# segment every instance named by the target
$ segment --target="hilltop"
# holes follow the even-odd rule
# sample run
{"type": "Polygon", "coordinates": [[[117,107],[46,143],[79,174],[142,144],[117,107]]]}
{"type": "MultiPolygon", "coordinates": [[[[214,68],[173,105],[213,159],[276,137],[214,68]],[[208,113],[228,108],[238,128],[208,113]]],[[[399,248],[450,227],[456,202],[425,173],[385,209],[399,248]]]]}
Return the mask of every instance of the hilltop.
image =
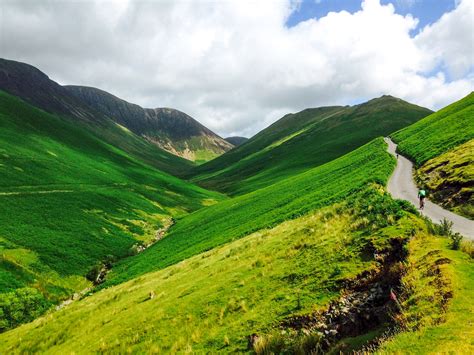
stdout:
{"type": "Polygon", "coordinates": [[[181,174],[187,171],[192,167],[193,163],[161,149],[140,137],[103,114],[95,110],[69,93],[67,89],[52,80],[45,74],[33,66],[23,63],[0,58],[0,89],[10,94],[20,98],[28,103],[49,113],[54,114],[78,127],[86,129],[108,144],[118,147],[134,157],[161,170],[174,174],[181,174]]]}
{"type": "Polygon", "coordinates": [[[46,111],[74,121],[78,125],[86,125],[105,141],[124,150],[138,158],[160,169],[176,175],[183,175],[195,164],[191,162],[202,163],[224,153],[232,148],[232,144],[226,141],[188,115],[175,109],[167,108],[145,109],[120,99],[100,89],[76,86],[62,86],[52,80],[45,74],[33,66],[23,63],[0,58],[0,89],[18,97],[33,105],[46,111]]]}
{"type": "Polygon", "coordinates": [[[147,109],[128,102],[106,92],[95,88],[79,86],[65,86],[66,90],[79,99],[95,109],[148,141],[169,152],[187,159],[201,163],[220,155],[231,149],[233,145],[220,137],[185,113],[171,108],[161,108],[147,109]]]}
{"type": "Polygon", "coordinates": [[[193,169],[190,174],[191,180],[206,188],[213,189],[232,195],[240,195],[267,186],[294,175],[337,158],[365,144],[375,137],[384,136],[419,120],[433,112],[427,109],[417,106],[391,96],[383,96],[359,105],[326,107],[307,109],[295,114],[287,115],[233,150],[207,163],[193,169]]]}

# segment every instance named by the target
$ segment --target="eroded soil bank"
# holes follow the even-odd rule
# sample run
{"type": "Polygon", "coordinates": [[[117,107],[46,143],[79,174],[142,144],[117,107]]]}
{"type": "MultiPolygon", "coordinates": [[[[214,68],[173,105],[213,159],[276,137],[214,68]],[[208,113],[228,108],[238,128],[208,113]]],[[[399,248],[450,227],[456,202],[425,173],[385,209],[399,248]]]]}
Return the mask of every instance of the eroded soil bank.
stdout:
{"type": "Polygon", "coordinates": [[[365,346],[377,344],[377,339],[393,332],[396,325],[392,318],[401,310],[398,298],[400,292],[400,284],[404,269],[403,262],[408,255],[404,247],[407,238],[392,238],[388,248],[381,251],[372,250],[376,263],[376,267],[362,273],[353,279],[345,281],[342,287],[341,296],[336,300],[332,301],[326,309],[310,314],[291,317],[283,321],[272,334],[266,335],[252,334],[249,338],[249,347],[259,354],[263,354],[271,352],[280,353],[321,353],[345,351],[337,345],[343,338],[355,338],[373,332],[373,336],[365,341],[365,346]]]}

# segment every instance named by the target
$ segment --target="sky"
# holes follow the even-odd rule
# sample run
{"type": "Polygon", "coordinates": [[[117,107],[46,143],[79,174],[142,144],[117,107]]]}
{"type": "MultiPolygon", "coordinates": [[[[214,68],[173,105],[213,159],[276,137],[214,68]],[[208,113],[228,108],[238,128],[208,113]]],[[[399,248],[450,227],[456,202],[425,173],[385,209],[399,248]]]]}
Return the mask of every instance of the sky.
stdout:
{"type": "Polygon", "coordinates": [[[60,84],[72,84],[98,87],[126,100],[147,107],[171,107],[184,111],[223,137],[234,135],[251,136],[288,113],[319,106],[357,104],[386,93],[435,110],[467,95],[474,90],[474,0],[222,0],[169,1],[133,0],[0,0],[0,57],[24,62],[34,65],[60,84]]]}

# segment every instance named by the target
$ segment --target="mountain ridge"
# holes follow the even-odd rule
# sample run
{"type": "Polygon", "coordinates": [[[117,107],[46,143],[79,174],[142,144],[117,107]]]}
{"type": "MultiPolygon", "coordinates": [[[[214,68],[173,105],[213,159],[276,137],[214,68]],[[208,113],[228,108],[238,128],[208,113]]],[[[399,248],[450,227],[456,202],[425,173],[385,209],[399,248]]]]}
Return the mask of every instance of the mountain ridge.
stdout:
{"type": "Polygon", "coordinates": [[[0,89],[10,94],[21,98],[27,102],[47,112],[57,114],[80,123],[86,124],[104,139],[115,145],[120,145],[122,149],[131,150],[148,162],[152,162],[160,168],[178,175],[188,169],[193,165],[189,160],[195,160],[200,163],[211,159],[232,148],[233,146],[185,113],[170,108],[144,109],[137,105],[129,103],[100,89],[87,87],[89,95],[82,95],[72,88],[76,86],[64,86],[60,85],[39,69],[29,64],[11,60],[0,58],[0,89]],[[123,126],[134,133],[136,137],[124,137],[123,126]],[[120,114],[128,114],[132,111],[132,120],[124,118],[120,114]],[[134,122],[133,117],[137,118],[137,112],[142,113],[139,120],[134,122]],[[99,104],[105,97],[108,105],[99,104]],[[118,105],[120,109],[110,109],[111,105],[118,105]],[[133,142],[123,143],[127,140],[133,140],[133,142]],[[113,127],[117,124],[123,128],[113,127]],[[147,144],[156,148],[151,149],[147,144]],[[171,167],[169,162],[175,166],[171,167]]]}
{"type": "Polygon", "coordinates": [[[217,156],[231,149],[232,145],[190,116],[183,112],[172,108],[163,107],[153,108],[144,108],[136,104],[131,103],[105,91],[94,87],[67,85],[65,88],[73,95],[98,111],[106,115],[135,133],[171,153],[193,161],[210,159],[200,159],[198,151],[210,151],[209,157],[217,156]]]}
{"type": "Polygon", "coordinates": [[[431,110],[412,104],[392,96],[384,95],[361,104],[350,106],[330,106],[306,109],[296,113],[288,114],[258,133],[242,145],[211,161],[192,169],[189,178],[204,187],[214,189],[233,195],[240,195],[274,183],[286,177],[324,163],[343,155],[377,137],[389,134],[430,114],[431,110]]]}

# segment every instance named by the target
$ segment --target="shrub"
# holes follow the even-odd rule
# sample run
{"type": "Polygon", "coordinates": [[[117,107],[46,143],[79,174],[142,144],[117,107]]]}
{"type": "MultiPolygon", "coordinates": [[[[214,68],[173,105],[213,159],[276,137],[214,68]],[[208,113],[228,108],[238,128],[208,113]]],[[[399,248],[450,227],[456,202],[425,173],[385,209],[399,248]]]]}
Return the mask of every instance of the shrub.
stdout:
{"type": "Polygon", "coordinates": [[[458,233],[453,233],[455,234],[451,234],[450,237],[452,242],[451,245],[451,249],[455,250],[459,250],[461,245],[461,242],[463,237],[462,235],[458,233]]]}
{"type": "Polygon", "coordinates": [[[100,262],[99,264],[96,264],[86,275],[86,277],[89,281],[94,282],[96,281],[103,266],[100,262]]]}
{"type": "Polygon", "coordinates": [[[441,221],[441,222],[438,227],[438,235],[447,236],[451,236],[453,232],[452,231],[453,222],[449,221],[445,218],[441,221]]]}
{"type": "Polygon", "coordinates": [[[49,308],[50,304],[38,290],[33,288],[21,288],[12,292],[0,294],[0,333],[23,323],[31,321],[45,312],[49,308]]]}
{"type": "Polygon", "coordinates": [[[306,354],[316,354],[323,353],[321,347],[321,341],[322,337],[321,333],[309,333],[311,334],[301,336],[297,339],[296,343],[291,350],[290,353],[303,355],[306,354]]]}
{"type": "Polygon", "coordinates": [[[453,233],[452,229],[453,223],[445,218],[441,221],[440,220],[440,224],[433,223],[428,217],[424,217],[425,222],[427,226],[428,230],[431,234],[442,236],[451,236],[453,233]]]}

